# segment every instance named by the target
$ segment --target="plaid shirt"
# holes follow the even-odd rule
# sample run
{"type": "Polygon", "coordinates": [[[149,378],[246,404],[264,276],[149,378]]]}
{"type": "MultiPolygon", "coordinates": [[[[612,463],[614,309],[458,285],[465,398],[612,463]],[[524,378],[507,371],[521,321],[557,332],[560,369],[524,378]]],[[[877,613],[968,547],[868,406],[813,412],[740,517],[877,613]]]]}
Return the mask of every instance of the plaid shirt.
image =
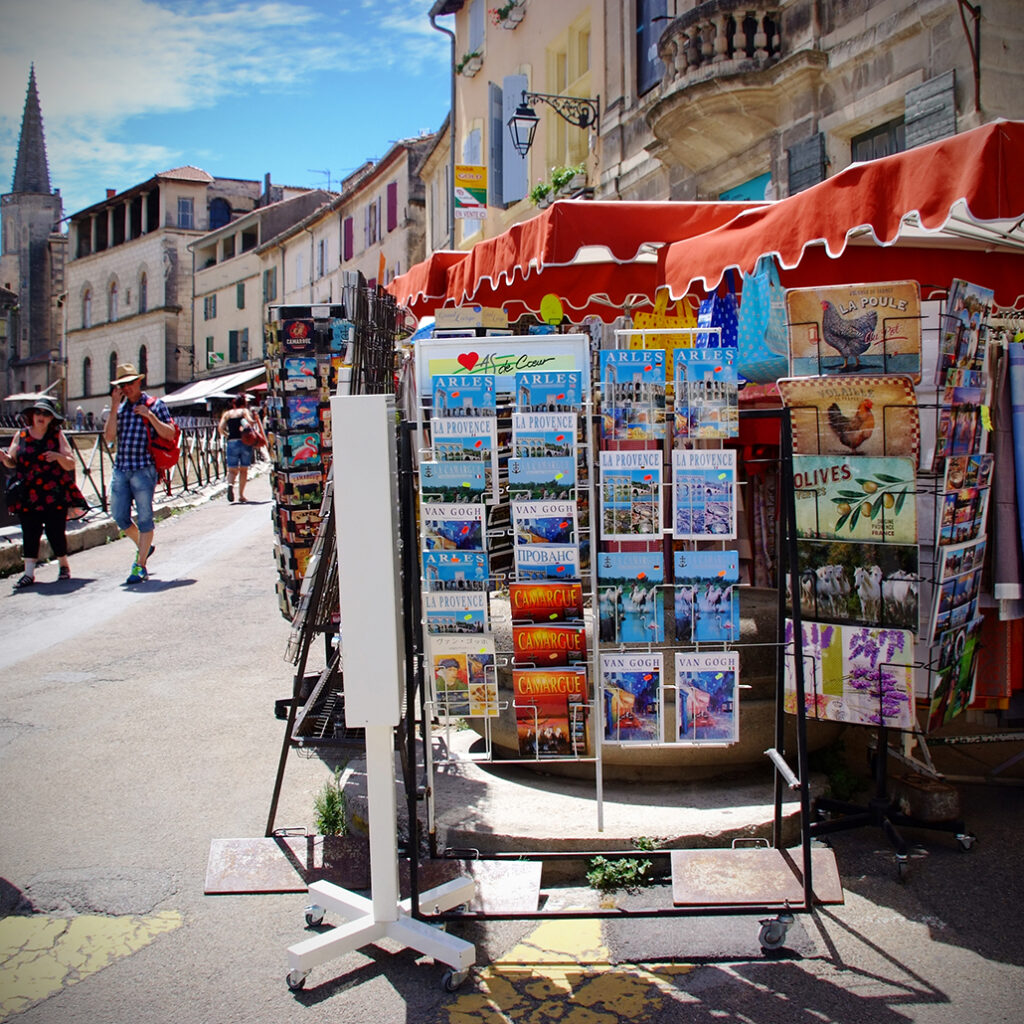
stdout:
{"type": "MultiPolygon", "coordinates": [[[[127,474],[154,464],[149,449],[152,431],[144,418],[134,412],[134,407],[124,398],[117,409],[117,448],[115,458],[115,468],[127,474]]],[[[157,398],[152,406],[153,413],[163,422],[170,423],[172,419],[167,406],[157,398]]],[[[142,391],[139,401],[134,405],[144,404],[149,396],[142,391]]]]}

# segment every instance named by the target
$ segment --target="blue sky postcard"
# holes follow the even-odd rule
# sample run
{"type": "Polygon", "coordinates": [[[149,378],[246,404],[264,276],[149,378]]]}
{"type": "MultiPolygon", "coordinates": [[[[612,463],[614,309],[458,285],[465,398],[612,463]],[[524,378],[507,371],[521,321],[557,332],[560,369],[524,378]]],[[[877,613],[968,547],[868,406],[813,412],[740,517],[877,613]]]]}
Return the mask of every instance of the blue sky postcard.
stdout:
{"type": "Polygon", "coordinates": [[[734,449],[714,449],[688,450],[672,449],[672,473],[673,536],[677,539],[731,539],[736,537],[736,453],[734,449]]]}
{"type": "Polygon", "coordinates": [[[609,440],[657,440],[665,437],[666,425],[666,378],[664,350],[605,349],[600,351],[600,368],[602,423],[602,436],[609,440]]]}
{"type": "Polygon", "coordinates": [[[576,484],[576,456],[562,457],[511,457],[508,461],[508,494],[510,499],[553,500],[573,498],[576,484]]]}
{"type": "Polygon", "coordinates": [[[674,604],[675,638],[678,643],[730,643],[738,641],[740,628],[738,588],[739,576],[739,556],[736,550],[712,551],[674,551],[674,604]]]}
{"type": "Polygon", "coordinates": [[[448,417],[494,415],[496,410],[496,400],[495,379],[493,374],[470,375],[466,374],[451,375],[441,374],[432,376],[432,416],[437,417],[448,417]]]}
{"type": "Polygon", "coordinates": [[[676,349],[674,361],[675,376],[674,380],[673,431],[675,443],[680,444],[688,439],[736,437],[739,431],[738,392],[738,373],[735,365],[736,349],[676,349]]]}
{"type": "Polygon", "coordinates": [[[421,522],[423,549],[442,551],[450,550],[473,551],[485,551],[485,507],[480,504],[425,503],[421,503],[421,522]]]}
{"type": "Polygon", "coordinates": [[[527,371],[516,373],[515,380],[516,408],[521,412],[577,412],[581,409],[582,399],[582,374],[578,371],[527,371]]]}
{"type": "Polygon", "coordinates": [[[458,462],[452,461],[438,462],[434,461],[422,461],[419,466],[421,500],[436,503],[483,502],[486,482],[484,463],[475,461],[458,462]]]}
{"type": "Polygon", "coordinates": [[[665,577],[663,553],[658,551],[601,552],[597,557],[599,620],[599,636],[603,643],[661,643],[665,638],[664,605],[663,585],[665,577]]]}
{"type": "Polygon", "coordinates": [[[512,456],[519,458],[576,456],[576,415],[572,413],[523,413],[517,412],[512,414],[512,456]]]}
{"type": "Polygon", "coordinates": [[[422,552],[422,574],[425,587],[430,590],[486,590],[490,579],[488,554],[483,551],[427,550],[422,552]]]}
{"type": "Polygon", "coordinates": [[[614,450],[600,452],[600,474],[601,537],[606,541],[635,541],[660,537],[662,532],[662,455],[660,450],[614,450]]]}

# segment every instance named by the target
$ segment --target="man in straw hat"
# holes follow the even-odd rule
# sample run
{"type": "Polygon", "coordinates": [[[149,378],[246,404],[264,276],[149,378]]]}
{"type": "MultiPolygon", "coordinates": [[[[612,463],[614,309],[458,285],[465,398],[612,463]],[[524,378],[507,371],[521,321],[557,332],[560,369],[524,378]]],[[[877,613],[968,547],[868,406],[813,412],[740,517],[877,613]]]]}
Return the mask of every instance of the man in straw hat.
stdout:
{"type": "Polygon", "coordinates": [[[168,440],[174,439],[176,432],[167,406],[159,399],[151,399],[142,389],[143,374],[132,364],[119,364],[111,384],[111,413],[104,427],[104,437],[108,444],[118,442],[110,491],[112,515],[119,527],[137,544],[137,554],[126,583],[133,586],[148,580],[147,559],[151,552],[154,533],[153,498],[158,479],[157,470],[149,450],[150,430],[168,440]],[[131,514],[134,501],[136,517],[133,523],[131,514]]]}

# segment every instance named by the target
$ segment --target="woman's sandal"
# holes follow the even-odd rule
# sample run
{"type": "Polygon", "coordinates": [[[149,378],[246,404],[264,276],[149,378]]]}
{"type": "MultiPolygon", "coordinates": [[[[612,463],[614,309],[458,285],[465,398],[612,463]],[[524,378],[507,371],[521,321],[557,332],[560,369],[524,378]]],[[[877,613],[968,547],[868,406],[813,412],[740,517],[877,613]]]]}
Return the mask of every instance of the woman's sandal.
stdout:
{"type": "Polygon", "coordinates": [[[71,579],[70,567],[65,566],[61,566],[59,570],[58,581],[67,581],[71,579]]]}
{"type": "Polygon", "coordinates": [[[33,577],[27,574],[23,574],[12,587],[14,591],[22,590],[34,585],[35,581],[33,577]]]}

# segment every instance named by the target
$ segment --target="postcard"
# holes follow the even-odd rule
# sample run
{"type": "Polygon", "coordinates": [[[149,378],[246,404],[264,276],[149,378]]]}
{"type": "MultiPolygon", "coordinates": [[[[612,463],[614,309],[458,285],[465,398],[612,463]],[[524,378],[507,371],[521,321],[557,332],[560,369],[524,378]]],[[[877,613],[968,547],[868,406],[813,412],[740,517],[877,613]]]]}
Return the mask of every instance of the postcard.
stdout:
{"type": "MultiPolygon", "coordinates": [[[[801,615],[807,619],[822,622],[853,623],[916,631],[919,627],[919,550],[917,545],[858,543],[797,540],[797,552],[801,615]]],[[[793,608],[787,580],[786,609],[793,608]]]]}
{"type": "Polygon", "coordinates": [[[517,580],[523,581],[544,580],[558,581],[567,580],[578,580],[580,576],[580,548],[574,544],[567,545],[553,544],[521,544],[514,548],[514,560],[517,580]]]}
{"type": "Polygon", "coordinates": [[[600,452],[600,490],[602,539],[606,541],[623,541],[649,539],[662,536],[662,455],[660,450],[617,450],[600,452]]]}
{"type": "Polygon", "coordinates": [[[510,612],[513,623],[541,623],[574,622],[583,620],[583,603],[582,586],[579,582],[550,583],[513,583],[509,586],[510,612]]]}
{"type": "Polygon", "coordinates": [[[508,494],[510,499],[547,500],[572,499],[575,492],[576,480],[576,456],[562,457],[511,457],[508,461],[508,494]]]}
{"type": "Polygon", "coordinates": [[[282,351],[287,354],[315,354],[315,342],[314,321],[310,319],[288,319],[281,322],[278,337],[282,351]]]}
{"type": "Polygon", "coordinates": [[[977,539],[985,534],[990,491],[989,487],[967,487],[940,496],[938,512],[938,528],[937,545],[941,547],[953,544],[958,544],[977,539]]]}
{"type": "Polygon", "coordinates": [[[488,596],[484,591],[431,591],[422,595],[425,620],[428,634],[482,634],[488,632],[488,596]]]}
{"type": "Polygon", "coordinates": [[[663,583],[665,579],[663,553],[658,551],[602,552],[597,557],[597,583],[599,610],[599,636],[603,643],[647,644],[664,642],[665,636],[663,583]]]}
{"type": "Polygon", "coordinates": [[[674,414],[673,419],[675,444],[679,445],[688,439],[736,437],[739,431],[738,394],[738,373],[735,365],[736,349],[692,349],[682,348],[675,350],[674,414]]]}
{"type": "Polygon", "coordinates": [[[419,467],[421,501],[436,503],[478,503],[484,500],[486,478],[484,466],[481,462],[429,461],[421,461],[419,467]]]}
{"type": "Polygon", "coordinates": [[[485,476],[485,492],[494,501],[498,501],[498,473],[496,420],[494,416],[475,415],[464,417],[436,417],[431,422],[431,445],[434,459],[439,462],[478,462],[483,465],[485,476]]]}
{"type": "Polygon", "coordinates": [[[495,380],[493,374],[470,375],[466,374],[440,374],[432,377],[432,417],[450,417],[494,415],[496,411],[496,399],[495,380]]]}
{"type": "Polygon", "coordinates": [[[317,370],[317,360],[315,355],[284,356],[281,362],[281,381],[284,391],[309,390],[316,390],[319,386],[317,370]]]}
{"type": "Polygon", "coordinates": [[[308,432],[306,433],[290,434],[282,436],[282,467],[290,469],[317,466],[321,464],[320,436],[319,432],[308,432]]]}
{"type": "Polygon", "coordinates": [[[617,744],[662,742],[663,672],[663,657],[661,653],[632,654],[604,653],[600,657],[603,726],[603,742],[617,744]]]}
{"type": "Polygon", "coordinates": [[[672,496],[673,536],[677,539],[731,539],[736,537],[737,517],[735,492],[736,484],[736,451],[731,449],[682,450],[672,449],[672,496]]]}
{"type": "Polygon", "coordinates": [[[289,395],[285,397],[286,417],[289,428],[320,427],[319,404],[317,396],[306,393],[297,395],[289,395]]]}
{"type": "Polygon", "coordinates": [[[740,631],[738,586],[739,578],[739,553],[734,551],[674,551],[674,604],[675,638],[677,643],[730,643],[739,641],[740,631]]]}
{"type": "Polygon", "coordinates": [[[954,279],[947,294],[946,309],[942,317],[939,351],[936,373],[936,384],[946,383],[946,375],[950,370],[962,369],[983,375],[986,369],[986,355],[988,336],[988,320],[992,310],[994,293],[992,289],[973,284],[961,279],[954,279]]]}
{"type": "Polygon", "coordinates": [[[562,500],[543,501],[511,501],[511,518],[517,548],[526,545],[571,545],[577,543],[576,508],[575,502],[562,500]]]}
{"type": "Polygon", "coordinates": [[[600,353],[600,367],[602,422],[602,437],[611,440],[657,440],[665,437],[666,395],[665,351],[659,350],[602,349],[600,353]]]}
{"type": "Polygon", "coordinates": [[[512,669],[514,699],[520,755],[527,757],[585,756],[587,750],[586,721],[589,700],[586,669],[582,667],[566,667],[553,669],[512,669]]]}
{"type": "Polygon", "coordinates": [[[471,503],[456,504],[423,502],[421,506],[421,526],[423,539],[422,548],[427,551],[438,550],[483,551],[485,547],[485,506],[471,503]]]}
{"type": "Polygon", "coordinates": [[[577,417],[574,413],[527,413],[515,412],[512,416],[512,457],[520,458],[554,457],[558,458],[575,457],[577,417]]]}
{"type": "Polygon", "coordinates": [[[790,372],[793,377],[850,374],[901,374],[919,383],[921,376],[921,309],[919,285],[915,280],[890,282],[788,289],[785,298],[790,344],[790,372]]]}
{"type": "Polygon", "coordinates": [[[471,637],[467,636],[434,635],[427,637],[427,667],[430,683],[430,697],[440,718],[463,717],[499,717],[499,704],[494,642],[491,636],[471,637]]]}
{"type": "Polygon", "coordinates": [[[529,624],[514,624],[512,629],[513,639],[514,665],[521,667],[549,668],[554,666],[586,665],[587,655],[585,628],[583,622],[573,623],[529,624]]]}
{"type": "Polygon", "coordinates": [[[582,406],[582,374],[578,371],[539,371],[515,373],[515,384],[516,406],[519,412],[578,412],[582,406]]]}
{"type": "Polygon", "coordinates": [[[982,568],[987,544],[987,540],[982,538],[963,543],[939,547],[937,551],[938,558],[937,565],[939,582],[978,569],[982,568]]]}
{"type": "Polygon", "coordinates": [[[685,744],[718,743],[736,743],[739,738],[738,690],[739,655],[736,651],[675,653],[676,740],[685,744]]]}
{"type": "Polygon", "coordinates": [[[977,676],[977,657],[983,619],[977,618],[945,631],[938,638],[939,655],[933,671],[933,687],[930,697],[928,719],[926,729],[930,732],[948,723],[966,710],[974,698],[977,676]]]}
{"type": "MultiPolygon", "coordinates": [[[[802,641],[805,706],[807,718],[867,725],[880,725],[905,730],[913,729],[916,720],[913,693],[914,634],[908,630],[836,625],[804,620],[802,624],[802,641]]],[[[792,620],[787,619],[785,624],[788,649],[786,660],[785,711],[796,714],[796,690],[794,628],[792,620]]]]}
{"type": "Polygon", "coordinates": [[[920,423],[913,380],[907,376],[851,376],[847,377],[827,377],[783,378],[777,382],[783,402],[791,411],[794,453],[802,454],[837,455],[907,456],[917,461],[920,448],[920,423]]]}
{"type": "Polygon", "coordinates": [[[797,536],[810,539],[834,539],[912,544],[917,542],[916,465],[912,459],[896,457],[795,455],[793,459],[797,536]]]}
{"type": "Polygon", "coordinates": [[[944,467],[943,492],[948,493],[967,488],[985,488],[990,486],[994,459],[993,453],[986,453],[948,458],[944,467]]]}
{"type": "Polygon", "coordinates": [[[350,321],[337,318],[333,318],[328,321],[328,347],[330,352],[339,354],[347,361],[351,361],[351,345],[354,339],[355,325],[350,321]]]}
{"type": "Polygon", "coordinates": [[[977,615],[982,579],[982,568],[976,568],[939,582],[927,636],[933,644],[938,642],[940,636],[950,630],[974,619],[977,615]]]}
{"type": "Polygon", "coordinates": [[[490,580],[488,554],[483,551],[427,550],[422,553],[422,571],[424,586],[429,590],[487,590],[490,580]]]}

